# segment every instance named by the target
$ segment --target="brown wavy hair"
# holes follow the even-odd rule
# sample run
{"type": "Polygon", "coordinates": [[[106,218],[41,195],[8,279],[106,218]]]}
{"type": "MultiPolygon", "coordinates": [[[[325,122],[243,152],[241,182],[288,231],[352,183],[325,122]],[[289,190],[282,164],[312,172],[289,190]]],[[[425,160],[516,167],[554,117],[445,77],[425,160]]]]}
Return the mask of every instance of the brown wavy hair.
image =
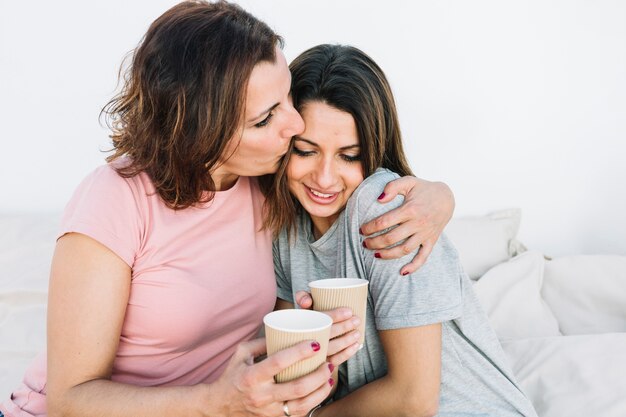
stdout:
{"type": "MultiPolygon", "coordinates": [[[[402,176],[413,175],[404,152],[399,122],[395,102],[391,88],[382,69],[366,54],[359,49],[351,46],[323,44],[314,47],[300,54],[290,65],[292,76],[291,92],[295,108],[300,112],[308,102],[321,102],[352,115],[356,126],[360,148],[360,156],[365,178],[381,167],[386,168],[402,176]]],[[[292,141],[289,152],[285,155],[271,184],[264,178],[262,187],[267,197],[265,205],[266,214],[265,226],[271,229],[275,236],[285,227],[290,234],[294,230],[296,216],[302,208],[296,198],[289,193],[286,171],[293,145],[292,141]]]]}
{"type": "Polygon", "coordinates": [[[265,24],[235,4],[224,1],[213,3],[202,1],[186,1],[171,8],[153,22],[132,56],[132,62],[123,78],[123,89],[102,110],[112,131],[113,153],[107,159],[108,163],[128,156],[129,163],[116,166],[118,174],[127,178],[144,171],[153,181],[156,191],[168,207],[178,210],[213,199],[215,184],[209,173],[229,156],[224,154],[230,140],[236,137],[243,121],[247,86],[253,67],[261,61],[275,62],[275,46],[282,46],[282,39],[265,24]]]}

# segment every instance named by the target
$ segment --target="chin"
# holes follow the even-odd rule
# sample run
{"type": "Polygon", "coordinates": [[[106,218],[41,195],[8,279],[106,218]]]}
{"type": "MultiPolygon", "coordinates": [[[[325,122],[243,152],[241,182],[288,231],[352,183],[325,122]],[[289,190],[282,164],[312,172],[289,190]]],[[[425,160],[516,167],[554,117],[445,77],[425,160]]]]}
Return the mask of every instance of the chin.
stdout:
{"type": "Polygon", "coordinates": [[[316,208],[309,210],[305,206],[305,210],[309,213],[309,215],[321,218],[327,218],[333,216],[337,214],[342,210],[340,209],[320,209],[316,208]]]}

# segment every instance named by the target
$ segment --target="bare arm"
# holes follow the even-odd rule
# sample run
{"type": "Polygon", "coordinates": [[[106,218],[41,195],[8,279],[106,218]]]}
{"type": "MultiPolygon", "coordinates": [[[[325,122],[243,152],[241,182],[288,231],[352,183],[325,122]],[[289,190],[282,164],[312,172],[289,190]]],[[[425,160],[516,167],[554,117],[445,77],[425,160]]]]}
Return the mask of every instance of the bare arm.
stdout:
{"type": "Polygon", "coordinates": [[[223,375],[214,384],[201,384],[191,387],[141,387],[113,382],[110,378],[130,292],[131,270],[121,259],[106,247],[85,235],[70,233],[59,239],[53,260],[50,284],[48,315],[48,367],[47,402],[49,416],[80,416],[135,417],[160,415],[179,416],[256,416],[281,414],[283,401],[289,400],[290,411],[303,414],[326,397],[331,388],[328,382],[331,372],[326,363],[309,375],[287,384],[275,384],[272,377],[281,370],[296,362],[314,355],[310,342],[304,342],[270,356],[264,361],[254,364],[254,358],[265,352],[265,341],[260,339],[240,344],[223,375]]]}
{"type": "Polygon", "coordinates": [[[383,377],[364,386],[343,398],[317,410],[314,414],[315,417],[352,417],[419,416],[430,417],[437,414],[439,401],[439,389],[441,377],[441,323],[426,326],[380,331],[380,335],[388,363],[388,374],[383,377]]]}
{"type": "Polygon", "coordinates": [[[378,200],[382,204],[390,201],[399,194],[405,195],[405,202],[400,206],[361,226],[362,235],[368,236],[395,225],[400,225],[388,233],[372,238],[365,239],[364,243],[368,249],[375,251],[381,259],[388,259],[399,258],[420,248],[418,253],[411,262],[403,267],[398,273],[406,275],[415,271],[425,263],[440,235],[452,216],[455,206],[454,195],[446,184],[439,182],[432,182],[413,177],[407,176],[388,183],[378,200]],[[402,244],[389,249],[383,249],[405,239],[408,239],[402,244]]]}

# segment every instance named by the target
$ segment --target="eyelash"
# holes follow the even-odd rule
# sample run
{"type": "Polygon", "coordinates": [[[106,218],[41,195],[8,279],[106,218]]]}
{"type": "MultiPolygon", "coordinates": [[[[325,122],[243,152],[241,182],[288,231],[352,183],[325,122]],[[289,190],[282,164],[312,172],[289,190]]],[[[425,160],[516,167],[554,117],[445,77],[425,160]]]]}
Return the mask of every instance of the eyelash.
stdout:
{"type": "MultiPolygon", "coordinates": [[[[349,163],[360,162],[360,155],[358,155],[352,156],[343,154],[339,156],[346,162],[349,163]]],[[[304,157],[312,156],[314,152],[315,151],[304,151],[299,149],[295,147],[293,147],[293,153],[297,155],[297,156],[304,157]]]]}
{"type": "Polygon", "coordinates": [[[349,163],[360,162],[360,155],[351,156],[347,155],[341,155],[342,159],[349,163]]]}
{"type": "Polygon", "coordinates": [[[270,112],[266,118],[256,124],[255,123],[255,127],[260,128],[267,126],[269,123],[274,114],[272,113],[274,112],[270,112]]]}

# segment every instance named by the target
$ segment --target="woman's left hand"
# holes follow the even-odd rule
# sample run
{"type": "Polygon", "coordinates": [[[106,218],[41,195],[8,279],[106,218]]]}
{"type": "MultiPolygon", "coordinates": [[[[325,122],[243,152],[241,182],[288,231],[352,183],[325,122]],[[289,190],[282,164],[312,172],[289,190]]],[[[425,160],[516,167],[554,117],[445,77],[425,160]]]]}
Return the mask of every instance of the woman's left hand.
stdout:
{"type": "Polygon", "coordinates": [[[379,232],[393,226],[399,226],[384,234],[363,240],[368,249],[376,251],[378,257],[382,259],[392,259],[399,258],[419,249],[418,253],[411,262],[404,266],[400,271],[403,276],[415,271],[425,263],[440,235],[452,216],[455,204],[453,193],[446,184],[439,182],[432,182],[409,176],[406,176],[388,183],[378,200],[379,204],[391,201],[399,194],[404,195],[405,199],[402,205],[361,226],[361,233],[366,236],[379,232]],[[404,240],[402,244],[392,248],[388,247],[404,240]]]}
{"type": "MultiPolygon", "coordinates": [[[[361,318],[352,315],[352,311],[348,308],[343,307],[328,311],[323,312],[330,316],[333,321],[327,355],[327,360],[337,367],[355,354],[360,349],[360,344],[358,341],[361,334],[356,330],[360,322],[361,318]]],[[[313,303],[311,295],[305,291],[298,291],[296,294],[296,301],[301,309],[312,309],[313,303]]]]}

